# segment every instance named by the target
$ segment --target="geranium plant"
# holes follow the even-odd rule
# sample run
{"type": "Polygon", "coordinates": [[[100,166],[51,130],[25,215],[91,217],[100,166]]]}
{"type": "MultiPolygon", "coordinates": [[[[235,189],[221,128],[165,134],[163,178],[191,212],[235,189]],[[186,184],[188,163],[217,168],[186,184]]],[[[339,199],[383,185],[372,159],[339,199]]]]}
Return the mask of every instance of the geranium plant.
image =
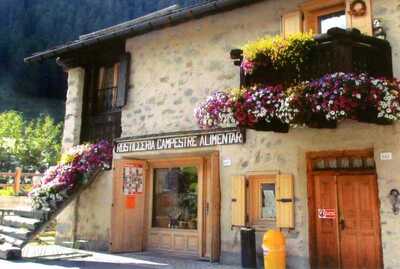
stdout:
{"type": "Polygon", "coordinates": [[[79,185],[85,184],[92,174],[99,169],[108,169],[111,167],[112,155],[112,146],[109,142],[104,140],[94,144],[81,145],[71,148],[69,151],[62,155],[60,163],[57,165],[49,168],[45,173],[39,185],[34,187],[34,188],[29,195],[32,198],[33,208],[38,209],[55,209],[59,203],[68,198],[79,185]]]}

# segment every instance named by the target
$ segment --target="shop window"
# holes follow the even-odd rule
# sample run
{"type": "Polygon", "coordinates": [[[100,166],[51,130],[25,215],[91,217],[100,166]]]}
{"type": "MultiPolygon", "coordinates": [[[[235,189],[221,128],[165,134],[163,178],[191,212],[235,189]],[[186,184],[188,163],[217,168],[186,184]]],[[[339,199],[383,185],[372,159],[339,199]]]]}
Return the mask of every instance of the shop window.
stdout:
{"type": "Polygon", "coordinates": [[[197,229],[197,202],[198,172],[196,167],[175,167],[173,168],[155,168],[153,178],[153,202],[152,227],[159,228],[184,229],[197,229]]]}

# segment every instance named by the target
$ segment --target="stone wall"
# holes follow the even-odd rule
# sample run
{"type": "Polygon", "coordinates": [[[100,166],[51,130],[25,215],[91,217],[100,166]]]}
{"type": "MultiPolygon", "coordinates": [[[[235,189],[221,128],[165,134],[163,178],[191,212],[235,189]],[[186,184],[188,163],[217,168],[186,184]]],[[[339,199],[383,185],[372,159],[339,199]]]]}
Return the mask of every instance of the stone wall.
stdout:
{"type": "MultiPolygon", "coordinates": [[[[66,105],[63,134],[62,143],[62,151],[65,151],[75,145],[79,144],[80,140],[81,120],[83,97],[84,82],[85,72],[83,68],[76,68],[68,70],[68,87],[66,105]]],[[[56,243],[71,246],[71,243],[74,238],[74,226],[76,215],[76,201],[74,201],[65,209],[62,214],[57,217],[57,222],[58,224],[56,228],[57,233],[56,236],[56,243]]]]}
{"type": "MultiPolygon", "coordinates": [[[[213,90],[239,86],[239,72],[230,59],[229,50],[240,46],[247,41],[266,34],[278,34],[280,29],[280,16],[284,13],[295,9],[301,1],[285,1],[271,0],[160,30],[132,38],[127,41],[126,48],[132,55],[132,61],[128,102],[122,113],[122,137],[130,136],[197,129],[193,114],[193,108],[213,90]]],[[[285,173],[292,173],[295,177],[295,215],[296,229],[287,234],[288,263],[290,268],[308,268],[308,223],[306,171],[305,152],[310,151],[373,148],[376,156],[383,151],[392,151],[393,161],[381,161],[376,158],[381,208],[381,214],[383,249],[385,268],[400,268],[400,261],[396,258],[400,247],[400,218],[392,214],[387,196],[390,188],[400,188],[400,168],[397,164],[400,160],[399,125],[389,126],[379,126],[347,121],[334,130],[319,130],[306,128],[291,130],[288,134],[248,131],[248,138],[245,145],[214,147],[220,151],[221,158],[230,158],[233,166],[221,168],[222,202],[221,219],[222,261],[229,263],[238,262],[240,246],[237,232],[230,229],[231,209],[230,211],[231,176],[252,171],[278,170],[285,173]]],[[[93,245],[105,246],[110,226],[110,206],[112,194],[111,181],[111,174],[107,175],[81,197],[78,217],[80,221],[77,229],[79,238],[94,241],[93,245]],[[97,212],[102,212],[103,216],[96,216],[97,212]]],[[[375,0],[374,6],[377,16],[384,16],[389,39],[393,47],[395,75],[400,73],[399,53],[400,49],[399,18],[399,1],[375,0]]],[[[178,152],[165,151],[166,156],[172,156],[178,152]]],[[[141,154],[128,156],[141,159],[141,154]]],[[[67,107],[72,106],[68,96],[67,107]]],[[[195,153],[195,149],[186,152],[195,153]]],[[[67,211],[65,224],[69,216],[67,211]]]]}

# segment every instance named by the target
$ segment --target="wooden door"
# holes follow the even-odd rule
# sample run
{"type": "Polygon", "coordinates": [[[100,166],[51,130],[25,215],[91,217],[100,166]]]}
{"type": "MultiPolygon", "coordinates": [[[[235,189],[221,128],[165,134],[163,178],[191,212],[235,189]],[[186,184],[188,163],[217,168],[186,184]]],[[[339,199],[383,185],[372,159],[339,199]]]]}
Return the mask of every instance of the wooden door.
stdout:
{"type": "Polygon", "coordinates": [[[380,228],[378,206],[378,201],[376,183],[376,177],[373,175],[343,175],[337,177],[338,183],[338,199],[340,211],[339,222],[340,243],[341,257],[341,268],[345,269],[349,268],[372,269],[381,268],[381,253],[380,228]]]}
{"type": "Polygon", "coordinates": [[[111,252],[119,252],[142,251],[143,249],[144,231],[144,220],[145,200],[144,196],[145,184],[145,178],[147,167],[145,161],[131,160],[116,160],[113,181],[113,200],[111,220],[111,252]],[[124,194],[123,190],[124,172],[127,169],[137,167],[142,175],[142,180],[143,178],[141,189],[135,194],[130,197],[124,194]]]}
{"type": "Polygon", "coordinates": [[[377,189],[376,176],[367,174],[351,174],[343,175],[331,172],[314,175],[315,190],[316,236],[317,261],[316,268],[366,269],[373,269],[382,268],[381,249],[378,197],[377,189]],[[335,214],[327,215],[320,214],[324,210],[335,214]]]}
{"type": "Polygon", "coordinates": [[[334,174],[322,175],[322,174],[314,177],[315,183],[315,202],[317,218],[316,221],[316,232],[317,236],[316,244],[318,253],[317,256],[317,267],[322,269],[329,268],[335,269],[340,267],[339,266],[338,222],[337,218],[323,218],[318,215],[320,210],[333,210],[337,213],[337,186],[336,177],[334,174]]]}

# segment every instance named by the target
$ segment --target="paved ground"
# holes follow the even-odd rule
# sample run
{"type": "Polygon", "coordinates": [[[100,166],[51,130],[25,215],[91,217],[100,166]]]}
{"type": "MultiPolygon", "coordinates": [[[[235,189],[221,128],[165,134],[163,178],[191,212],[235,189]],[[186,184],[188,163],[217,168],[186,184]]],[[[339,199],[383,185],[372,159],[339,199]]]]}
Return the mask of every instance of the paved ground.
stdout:
{"type": "Polygon", "coordinates": [[[208,262],[179,257],[173,258],[159,255],[155,255],[151,253],[114,255],[94,252],[78,251],[74,249],[64,248],[57,246],[41,246],[29,245],[23,250],[24,259],[19,261],[8,261],[0,260],[0,269],[76,269],[80,268],[89,269],[187,269],[206,269],[210,268],[225,269],[239,269],[240,267],[212,264],[208,262]]]}

